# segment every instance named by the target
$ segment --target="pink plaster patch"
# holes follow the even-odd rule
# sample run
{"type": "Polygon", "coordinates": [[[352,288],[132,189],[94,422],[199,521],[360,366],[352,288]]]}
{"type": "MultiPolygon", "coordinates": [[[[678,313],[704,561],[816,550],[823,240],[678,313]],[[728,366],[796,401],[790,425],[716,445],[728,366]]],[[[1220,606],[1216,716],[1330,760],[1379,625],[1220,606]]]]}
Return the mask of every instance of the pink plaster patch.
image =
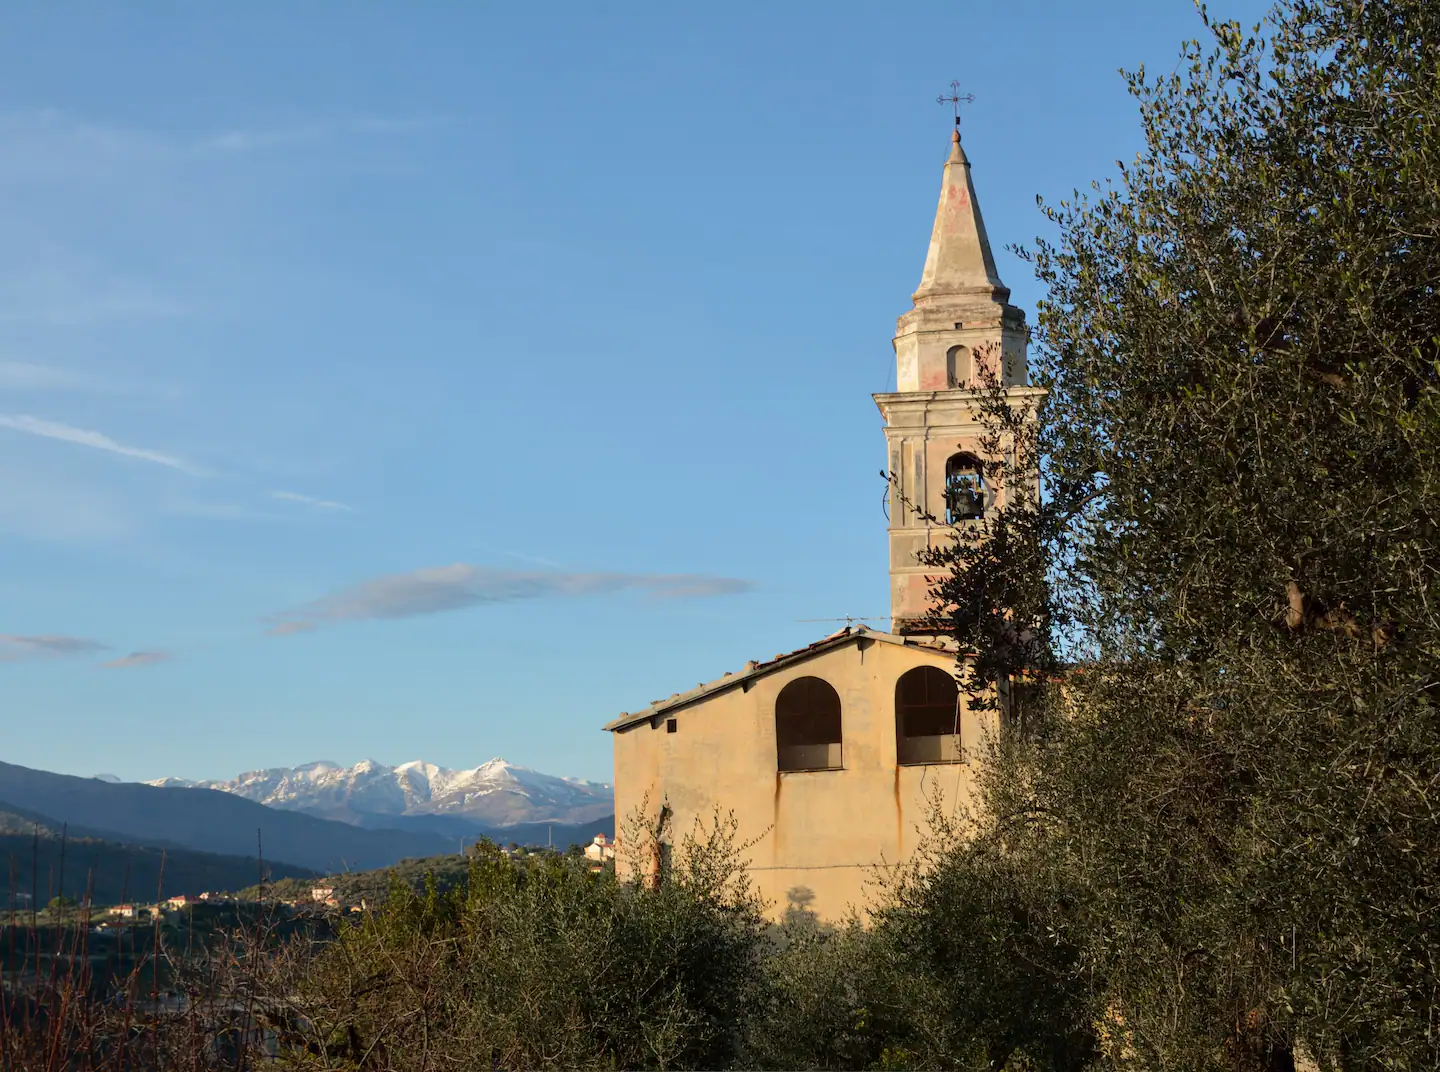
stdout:
{"type": "Polygon", "coordinates": [[[948,388],[948,379],[944,369],[927,369],[921,371],[920,384],[920,390],[944,390],[948,388]]]}

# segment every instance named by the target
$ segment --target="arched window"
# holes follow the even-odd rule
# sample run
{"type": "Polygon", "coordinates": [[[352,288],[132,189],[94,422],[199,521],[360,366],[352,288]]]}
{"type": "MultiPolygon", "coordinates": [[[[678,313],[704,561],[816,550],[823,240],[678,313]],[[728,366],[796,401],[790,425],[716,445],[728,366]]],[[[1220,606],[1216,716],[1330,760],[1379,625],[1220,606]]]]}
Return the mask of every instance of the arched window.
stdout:
{"type": "Polygon", "coordinates": [[[972,355],[970,349],[963,345],[957,345],[947,350],[947,374],[949,388],[968,388],[972,385],[973,375],[972,355]]]}
{"type": "Polygon", "coordinates": [[[781,690],[776,702],[777,763],[779,771],[794,771],[838,769],[842,766],[842,734],[841,703],[837,691],[824,680],[814,677],[802,677],[790,682],[781,690]]]}
{"type": "Polygon", "coordinates": [[[952,455],[946,463],[944,498],[948,523],[952,524],[962,521],[983,517],[987,502],[987,497],[982,465],[974,455],[966,453],[952,455]]]}
{"type": "Polygon", "coordinates": [[[921,666],[908,671],[897,681],[895,699],[897,746],[897,760],[901,765],[957,762],[962,759],[960,735],[960,696],[957,683],[952,675],[935,666],[921,666]]]}

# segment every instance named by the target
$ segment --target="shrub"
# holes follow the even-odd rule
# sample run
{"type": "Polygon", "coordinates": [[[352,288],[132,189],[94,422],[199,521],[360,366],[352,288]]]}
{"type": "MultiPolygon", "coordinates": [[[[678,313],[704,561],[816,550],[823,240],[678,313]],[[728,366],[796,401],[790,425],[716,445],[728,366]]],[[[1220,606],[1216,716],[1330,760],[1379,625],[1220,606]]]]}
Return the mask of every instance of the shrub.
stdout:
{"type": "Polygon", "coordinates": [[[734,823],[720,820],[684,839],[663,879],[654,883],[620,881],[609,869],[593,873],[582,861],[550,855],[514,860],[488,845],[474,856],[467,885],[444,894],[433,885],[421,893],[398,883],[381,909],[349,927],[295,968],[296,1003],[311,1024],[295,1058],[318,1057],[316,1067],[420,1069],[429,1067],[718,1068],[742,1063],[746,1024],[761,995],[764,923],[759,904],[733,860],[734,823]]]}

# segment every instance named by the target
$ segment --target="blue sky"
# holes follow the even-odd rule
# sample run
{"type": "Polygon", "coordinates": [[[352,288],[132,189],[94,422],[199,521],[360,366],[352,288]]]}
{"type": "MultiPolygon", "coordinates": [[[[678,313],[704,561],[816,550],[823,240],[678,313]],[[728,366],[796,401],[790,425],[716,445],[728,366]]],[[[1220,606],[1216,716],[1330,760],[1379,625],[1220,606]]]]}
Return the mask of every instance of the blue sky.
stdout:
{"type": "MultiPolygon", "coordinates": [[[[895,384],[890,335],[919,277],[949,135],[949,114],[933,101],[953,77],[976,96],[962,127],[992,241],[1028,242],[1045,227],[1034,203],[1107,175],[1138,147],[1138,123],[1117,67],[1172,70],[1180,41],[1201,29],[1188,0],[1114,0],[1088,5],[1018,0],[1009,4],[768,6],[686,17],[630,5],[511,18],[483,5],[10,5],[0,15],[0,759],[83,775],[216,777],[321,758],[472,766],[496,755],[555,773],[610,779],[608,718],[836,629],[824,619],[887,613],[880,420],[869,395],[895,384]]],[[[1037,286],[1012,255],[996,250],[1015,303],[1033,310],[1037,286]]],[[[1257,3],[1211,7],[1252,20],[1257,3]]]]}

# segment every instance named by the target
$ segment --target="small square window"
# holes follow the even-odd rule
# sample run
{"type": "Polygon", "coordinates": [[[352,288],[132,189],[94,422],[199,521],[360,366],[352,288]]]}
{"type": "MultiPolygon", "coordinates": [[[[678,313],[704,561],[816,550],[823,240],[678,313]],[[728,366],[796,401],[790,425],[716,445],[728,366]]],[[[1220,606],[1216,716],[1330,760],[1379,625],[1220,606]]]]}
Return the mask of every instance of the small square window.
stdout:
{"type": "Polygon", "coordinates": [[[677,733],[677,719],[671,718],[666,720],[666,733],[677,733]]]}

